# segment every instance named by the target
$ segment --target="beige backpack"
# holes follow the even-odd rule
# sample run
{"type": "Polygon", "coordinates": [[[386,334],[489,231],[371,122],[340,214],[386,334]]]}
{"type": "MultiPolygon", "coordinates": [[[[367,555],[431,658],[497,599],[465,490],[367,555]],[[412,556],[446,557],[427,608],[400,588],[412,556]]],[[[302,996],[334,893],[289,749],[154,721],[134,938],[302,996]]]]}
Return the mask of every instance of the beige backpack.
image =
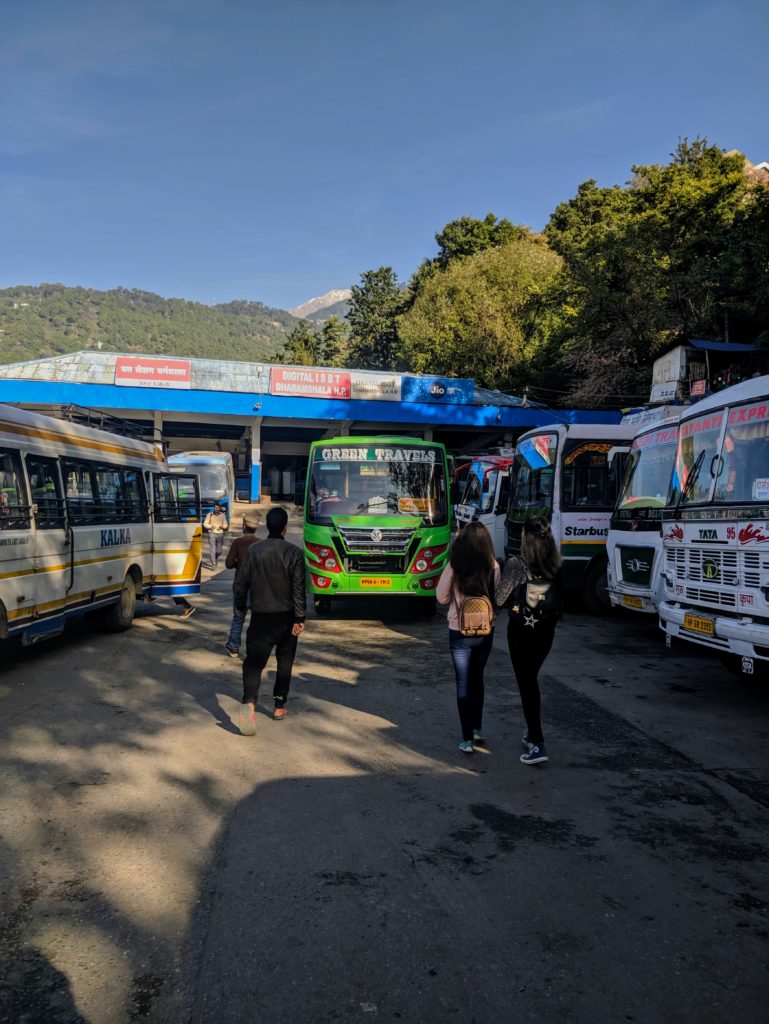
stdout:
{"type": "Polygon", "coordinates": [[[492,604],[489,598],[485,596],[467,596],[461,599],[458,609],[458,621],[460,633],[464,636],[488,636],[493,630],[494,612],[492,604]]]}

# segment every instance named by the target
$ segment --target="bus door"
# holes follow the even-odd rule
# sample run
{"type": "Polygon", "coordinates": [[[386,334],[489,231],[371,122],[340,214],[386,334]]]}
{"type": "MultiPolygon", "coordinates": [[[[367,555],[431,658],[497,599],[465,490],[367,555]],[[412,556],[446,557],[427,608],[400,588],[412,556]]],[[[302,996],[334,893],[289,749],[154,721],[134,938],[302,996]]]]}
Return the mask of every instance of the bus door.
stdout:
{"type": "Polygon", "coordinates": [[[496,474],[496,492],[493,507],[493,522],[490,528],[496,557],[504,558],[506,538],[506,517],[510,501],[511,489],[511,477],[508,468],[502,468],[496,474]]]}
{"type": "Polygon", "coordinates": [[[30,505],[23,477],[21,463],[18,451],[0,449],[0,637],[6,635],[6,631],[16,631],[32,621],[35,594],[34,551],[35,547],[30,505]]]}
{"type": "MultiPolygon", "coordinates": [[[[25,459],[35,526],[35,619],[52,621],[63,613],[67,594],[73,581],[74,542],[68,525],[58,463],[54,458],[28,454],[25,459]]],[[[64,621],[59,618],[56,630],[60,629],[64,621]]]]}
{"type": "Polygon", "coordinates": [[[202,533],[199,482],[197,475],[167,474],[152,474],[153,500],[152,582],[149,589],[149,597],[169,595],[178,596],[200,593],[202,550],[202,533]]]}

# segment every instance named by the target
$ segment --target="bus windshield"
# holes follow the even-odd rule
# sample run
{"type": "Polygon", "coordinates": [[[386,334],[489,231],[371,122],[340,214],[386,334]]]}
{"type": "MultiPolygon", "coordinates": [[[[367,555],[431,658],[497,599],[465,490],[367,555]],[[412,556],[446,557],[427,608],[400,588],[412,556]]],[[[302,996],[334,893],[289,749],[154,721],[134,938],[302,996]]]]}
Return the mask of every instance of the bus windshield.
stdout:
{"type": "Polygon", "coordinates": [[[554,475],[558,438],[558,434],[542,434],[521,440],[516,449],[513,471],[514,484],[509,510],[511,518],[521,513],[527,518],[532,515],[541,514],[550,515],[552,511],[554,475]]]}
{"type": "Polygon", "coordinates": [[[493,508],[494,500],[496,494],[498,477],[500,471],[496,469],[484,471],[482,466],[476,471],[471,471],[462,500],[462,504],[477,508],[481,514],[491,512],[493,508]]]}
{"type": "Polygon", "coordinates": [[[769,502],[769,405],[764,401],[734,408],[729,411],[725,435],[720,459],[717,465],[717,476],[714,498],[717,502],[732,503],[769,502]]]}
{"type": "Polygon", "coordinates": [[[331,522],[331,517],[342,515],[349,516],[418,515],[431,526],[444,525],[448,522],[445,471],[439,449],[410,445],[395,449],[373,445],[350,447],[332,446],[315,449],[307,496],[307,521],[319,524],[331,522]]]}
{"type": "Polygon", "coordinates": [[[617,503],[617,510],[649,508],[660,508],[665,505],[676,451],[675,446],[678,436],[678,426],[673,426],[655,430],[634,439],[627,467],[617,503]]]}
{"type": "Polygon", "coordinates": [[[197,474],[199,478],[200,494],[203,500],[223,498],[227,496],[227,489],[228,485],[226,468],[224,464],[216,464],[192,462],[170,464],[169,467],[174,473],[197,474]]]}
{"type": "Polygon", "coordinates": [[[679,431],[679,440],[674,470],[667,504],[672,506],[702,503],[708,501],[713,481],[711,471],[716,459],[724,418],[723,409],[713,413],[708,413],[681,423],[679,431]]]}

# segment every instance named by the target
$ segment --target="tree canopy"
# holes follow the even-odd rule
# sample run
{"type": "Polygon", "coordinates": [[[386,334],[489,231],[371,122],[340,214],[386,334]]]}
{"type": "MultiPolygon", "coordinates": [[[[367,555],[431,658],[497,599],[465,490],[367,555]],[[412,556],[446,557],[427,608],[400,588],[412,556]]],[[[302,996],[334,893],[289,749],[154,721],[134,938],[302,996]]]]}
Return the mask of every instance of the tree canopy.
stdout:
{"type": "Polygon", "coordinates": [[[552,321],[550,295],[560,270],[562,260],[541,241],[525,237],[453,262],[426,282],[410,309],[398,321],[402,361],[414,370],[452,376],[472,377],[483,386],[507,389],[521,387],[527,382],[538,354],[547,341],[552,321]]]}
{"type": "Polygon", "coordinates": [[[361,274],[361,285],[353,285],[349,309],[345,317],[350,325],[349,344],[349,365],[359,368],[387,370],[396,367],[399,355],[397,318],[404,308],[404,296],[392,267],[383,266],[375,270],[370,270],[361,274]]]}

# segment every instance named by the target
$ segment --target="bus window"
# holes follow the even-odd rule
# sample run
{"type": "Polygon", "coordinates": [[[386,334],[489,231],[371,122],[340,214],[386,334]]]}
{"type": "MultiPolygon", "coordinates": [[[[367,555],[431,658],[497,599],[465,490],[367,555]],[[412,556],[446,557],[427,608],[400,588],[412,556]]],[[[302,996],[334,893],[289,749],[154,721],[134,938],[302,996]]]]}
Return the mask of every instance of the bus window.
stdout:
{"type": "Polygon", "coordinates": [[[98,519],[102,522],[115,522],[123,518],[122,509],[119,504],[122,489],[119,469],[99,466],[94,468],[93,475],[96,483],[98,498],[98,519]]]}
{"type": "Polygon", "coordinates": [[[564,455],[562,482],[564,508],[587,508],[609,510],[613,506],[615,494],[609,475],[608,452],[613,446],[611,442],[601,442],[589,441],[579,443],[564,455]]]}
{"type": "Polygon", "coordinates": [[[0,452],[0,529],[24,529],[30,525],[30,509],[25,499],[25,492],[22,480],[18,456],[12,452],[0,452]]]}
{"type": "Polygon", "coordinates": [[[552,508],[554,469],[558,439],[558,434],[541,434],[520,441],[516,449],[514,471],[514,481],[509,510],[509,517],[514,520],[520,516],[524,518],[537,514],[551,515],[552,508]]]}
{"type": "Polygon", "coordinates": [[[730,409],[721,456],[717,466],[717,477],[714,500],[729,503],[768,502],[769,498],[769,422],[767,417],[767,402],[730,409]]]}
{"type": "Polygon", "coordinates": [[[130,469],[121,469],[122,497],[125,519],[132,522],[147,522],[149,518],[149,510],[141,471],[130,469]]]}
{"type": "Polygon", "coordinates": [[[62,466],[67,507],[70,520],[73,525],[83,525],[96,520],[98,506],[90,466],[86,464],[65,461],[62,466]]]}
{"type": "Polygon", "coordinates": [[[38,507],[35,517],[37,529],[51,529],[64,527],[64,504],[57,464],[54,459],[29,455],[27,459],[27,469],[31,490],[31,502],[38,507]]]}

